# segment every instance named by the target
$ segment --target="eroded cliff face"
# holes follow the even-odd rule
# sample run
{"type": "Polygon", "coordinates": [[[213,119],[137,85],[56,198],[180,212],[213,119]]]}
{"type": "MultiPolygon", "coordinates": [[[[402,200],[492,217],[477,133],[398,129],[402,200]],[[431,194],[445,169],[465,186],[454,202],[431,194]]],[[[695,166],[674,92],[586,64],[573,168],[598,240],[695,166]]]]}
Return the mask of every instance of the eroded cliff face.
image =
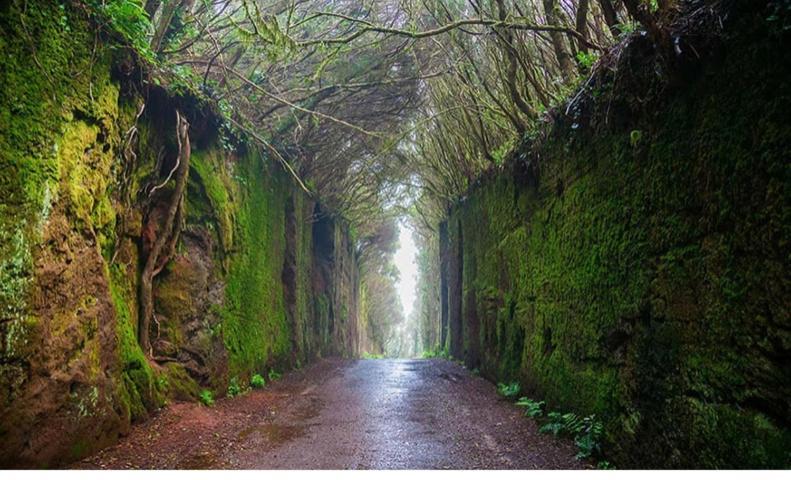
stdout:
{"type": "MultiPolygon", "coordinates": [[[[596,415],[605,420],[607,457],[620,467],[788,467],[791,463],[791,369],[791,304],[789,298],[788,256],[791,223],[789,162],[791,93],[791,56],[783,44],[789,34],[767,24],[764,13],[745,5],[721,18],[726,28],[708,44],[709,32],[679,31],[681,47],[690,63],[680,66],[674,85],[656,79],[656,60],[648,43],[637,37],[618,54],[620,59],[597,77],[566,114],[558,114],[542,135],[525,141],[508,167],[483,179],[451,213],[440,229],[443,340],[448,352],[495,381],[519,380],[527,395],[547,401],[549,409],[596,415]]],[[[692,25],[711,27],[714,19],[690,19],[692,25]]]]}
{"type": "Polygon", "coordinates": [[[223,149],[216,116],[195,97],[145,83],[129,52],[100,36],[81,10],[45,3],[22,13],[14,4],[2,10],[0,48],[4,53],[0,119],[0,465],[51,466],[81,457],[116,440],[131,424],[172,399],[194,400],[203,387],[222,395],[233,377],[244,383],[252,374],[297,367],[321,355],[357,355],[357,263],[346,226],[297,188],[285,172],[252,144],[223,149]],[[178,156],[175,111],[189,118],[192,149],[180,233],[173,255],[154,280],[154,320],[150,328],[151,351],[143,352],[138,344],[139,284],[144,255],[161,226],[174,183],[162,184],[178,156]]]}

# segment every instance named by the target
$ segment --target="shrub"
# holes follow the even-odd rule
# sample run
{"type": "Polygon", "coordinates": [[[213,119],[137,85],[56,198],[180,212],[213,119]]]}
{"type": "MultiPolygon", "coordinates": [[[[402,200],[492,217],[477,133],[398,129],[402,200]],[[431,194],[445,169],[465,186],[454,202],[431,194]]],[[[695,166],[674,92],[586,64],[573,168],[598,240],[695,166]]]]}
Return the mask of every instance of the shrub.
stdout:
{"type": "MultiPolygon", "coordinates": [[[[250,380],[250,384],[252,388],[259,389],[263,388],[266,384],[266,382],[263,376],[259,374],[254,374],[250,380]]],[[[270,380],[271,378],[271,373],[270,375],[270,380]]]]}
{"type": "Polygon", "coordinates": [[[210,407],[214,405],[214,400],[212,392],[208,390],[202,390],[199,395],[199,399],[202,404],[208,407],[210,407]]]}

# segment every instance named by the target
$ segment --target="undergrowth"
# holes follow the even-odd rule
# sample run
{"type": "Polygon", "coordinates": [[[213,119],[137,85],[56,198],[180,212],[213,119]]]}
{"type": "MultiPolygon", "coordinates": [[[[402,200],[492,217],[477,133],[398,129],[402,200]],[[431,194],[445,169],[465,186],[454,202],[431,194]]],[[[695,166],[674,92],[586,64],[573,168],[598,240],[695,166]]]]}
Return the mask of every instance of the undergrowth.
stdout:
{"type": "Polygon", "coordinates": [[[438,349],[427,350],[423,351],[420,357],[424,359],[436,358],[451,359],[447,351],[443,349],[437,348],[438,349]]]}
{"type": "Polygon", "coordinates": [[[214,405],[214,397],[212,392],[208,390],[202,390],[200,393],[199,398],[200,402],[204,405],[208,407],[210,407],[214,405]]]}
{"type": "MultiPolygon", "coordinates": [[[[576,459],[598,459],[597,468],[604,469],[611,469],[615,467],[607,461],[601,459],[602,454],[601,443],[604,433],[604,428],[602,423],[595,415],[581,416],[575,413],[562,413],[555,411],[549,412],[544,416],[545,401],[537,401],[527,397],[522,397],[514,404],[524,408],[525,416],[541,420],[542,424],[539,430],[542,433],[550,433],[556,436],[572,438],[578,449],[576,459]]],[[[498,384],[506,387],[504,384],[498,384]]]]}
{"type": "Polygon", "coordinates": [[[254,374],[251,379],[250,382],[250,386],[255,389],[262,389],[266,385],[266,381],[262,375],[258,374],[254,374]]]}
{"type": "Polygon", "coordinates": [[[517,382],[511,382],[507,384],[503,383],[497,383],[497,391],[499,394],[507,399],[515,399],[519,394],[521,390],[521,385],[517,382]]]}

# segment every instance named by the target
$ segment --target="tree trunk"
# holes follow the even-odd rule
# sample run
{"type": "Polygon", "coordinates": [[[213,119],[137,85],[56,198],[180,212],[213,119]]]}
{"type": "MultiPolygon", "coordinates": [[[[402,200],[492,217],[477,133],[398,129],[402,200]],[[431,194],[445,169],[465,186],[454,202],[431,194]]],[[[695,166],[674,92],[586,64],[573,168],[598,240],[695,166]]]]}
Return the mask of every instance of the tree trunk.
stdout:
{"type": "Polygon", "coordinates": [[[651,14],[645,6],[641,4],[639,0],[622,0],[630,16],[636,20],[647,30],[650,37],[658,48],[663,52],[669,47],[669,38],[666,34],[665,30],[660,27],[655,16],[651,14]]]}
{"type": "MultiPolygon", "coordinates": [[[[577,31],[588,41],[588,37],[587,20],[589,8],[589,0],[580,0],[577,8],[575,26],[577,31]]],[[[578,44],[578,50],[587,54],[588,49],[585,42],[579,41],[578,44]]]]}
{"type": "Polygon", "coordinates": [[[605,21],[613,36],[617,38],[621,34],[621,30],[619,26],[620,22],[618,18],[617,13],[610,0],[599,0],[601,8],[605,21]]]}
{"type": "MultiPolygon", "coordinates": [[[[509,29],[499,29],[498,36],[504,45],[505,53],[508,60],[508,68],[505,80],[510,94],[515,104],[521,112],[531,119],[537,116],[535,110],[526,102],[518,88],[517,81],[517,53],[513,45],[513,32],[509,29]]],[[[497,0],[498,13],[500,21],[505,21],[507,17],[503,0],[497,0]]],[[[520,127],[517,132],[521,135],[524,131],[524,127],[520,127]]]]}
{"type": "Polygon", "coordinates": [[[194,1],[192,0],[170,0],[164,7],[159,21],[156,26],[155,32],[151,44],[151,50],[158,53],[162,48],[162,44],[166,37],[170,35],[173,30],[177,30],[181,28],[181,21],[174,22],[179,16],[191,11],[194,1]]]}
{"type": "MultiPolygon", "coordinates": [[[[573,79],[575,75],[575,69],[573,60],[566,47],[563,34],[560,32],[554,31],[549,33],[550,38],[558,61],[562,77],[567,82],[573,79]]],[[[547,24],[552,25],[558,25],[558,16],[556,10],[556,0],[543,0],[547,24]]]]}
{"type": "Polygon", "coordinates": [[[145,4],[144,9],[148,16],[152,22],[156,13],[161,5],[161,0],[147,0],[145,4]]]}

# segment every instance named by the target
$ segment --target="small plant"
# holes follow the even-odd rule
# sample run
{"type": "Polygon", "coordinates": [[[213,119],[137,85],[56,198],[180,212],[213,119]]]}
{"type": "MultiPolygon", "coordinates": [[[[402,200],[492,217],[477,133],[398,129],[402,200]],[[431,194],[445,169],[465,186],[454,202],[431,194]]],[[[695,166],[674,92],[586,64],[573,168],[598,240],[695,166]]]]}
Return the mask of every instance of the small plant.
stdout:
{"type": "Polygon", "coordinates": [[[586,70],[590,70],[591,68],[598,58],[597,54],[592,52],[590,53],[579,51],[576,56],[578,62],[581,67],[586,70]]]}
{"type": "Polygon", "coordinates": [[[562,418],[562,414],[559,412],[549,412],[547,415],[547,423],[542,426],[539,431],[542,433],[551,433],[554,435],[559,435],[563,431],[564,425],[562,418]]]}
{"type": "Polygon", "coordinates": [[[281,378],[282,375],[276,371],[274,370],[270,370],[268,374],[268,377],[271,383],[281,378]]]}
{"type": "Polygon", "coordinates": [[[620,32],[619,37],[620,41],[626,38],[633,33],[639,29],[639,23],[632,21],[622,23],[614,25],[620,32]]]}
{"type": "Polygon", "coordinates": [[[630,133],[630,145],[634,148],[636,148],[640,144],[642,137],[642,131],[640,130],[632,130],[630,133]]]}
{"type": "Polygon", "coordinates": [[[169,388],[169,381],[167,377],[163,375],[161,375],[156,378],[156,381],[157,389],[161,391],[167,391],[169,388]]]}
{"type": "Polygon", "coordinates": [[[581,427],[575,437],[575,442],[580,450],[576,458],[583,459],[601,454],[601,438],[603,434],[603,425],[600,421],[596,420],[595,415],[584,417],[581,427]]]}
{"type": "Polygon", "coordinates": [[[580,417],[577,414],[571,413],[562,414],[558,412],[550,412],[547,416],[548,421],[545,425],[541,427],[540,432],[545,433],[551,433],[555,435],[566,435],[574,438],[575,443],[579,449],[577,456],[578,459],[584,459],[601,454],[601,438],[603,435],[603,424],[596,419],[595,415],[580,417]]]}
{"type": "Polygon", "coordinates": [[[615,468],[616,467],[609,462],[605,460],[604,460],[597,462],[596,468],[602,470],[614,470],[615,468]]]}
{"type": "Polygon", "coordinates": [[[543,408],[546,402],[542,401],[536,401],[526,397],[521,397],[516,403],[517,406],[521,406],[525,407],[524,415],[533,418],[539,417],[543,415],[543,408]]]}
{"type": "Polygon", "coordinates": [[[202,404],[208,407],[210,407],[214,405],[214,400],[212,392],[209,390],[202,390],[199,395],[199,399],[202,404]]]}
{"type": "Polygon", "coordinates": [[[230,397],[234,397],[239,395],[242,393],[242,389],[240,385],[237,377],[233,377],[230,381],[227,391],[227,395],[230,397]]]}
{"type": "Polygon", "coordinates": [[[251,387],[257,389],[263,389],[266,384],[266,382],[263,376],[259,374],[254,374],[251,379],[250,382],[251,387]]]}
{"type": "Polygon", "coordinates": [[[424,359],[437,358],[443,357],[444,352],[441,350],[438,349],[434,350],[426,350],[422,352],[421,357],[422,358],[424,359]]]}
{"type": "Polygon", "coordinates": [[[508,399],[512,399],[516,398],[519,394],[521,390],[520,384],[517,382],[511,382],[507,384],[501,383],[497,383],[497,390],[499,394],[508,399]]]}

